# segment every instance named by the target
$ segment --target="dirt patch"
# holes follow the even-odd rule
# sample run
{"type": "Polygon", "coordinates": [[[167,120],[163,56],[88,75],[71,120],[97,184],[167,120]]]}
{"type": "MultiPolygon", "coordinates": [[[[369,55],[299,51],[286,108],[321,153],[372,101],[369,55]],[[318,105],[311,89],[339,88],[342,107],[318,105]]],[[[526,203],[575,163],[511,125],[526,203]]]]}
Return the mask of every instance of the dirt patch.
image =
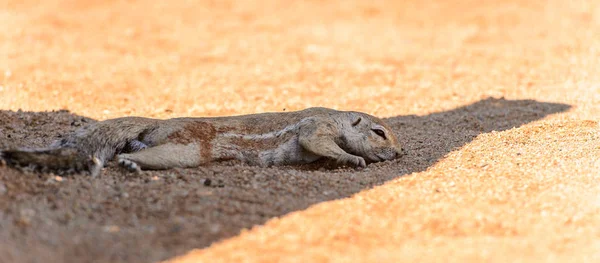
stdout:
{"type": "Polygon", "coordinates": [[[148,117],[216,116],[300,109],[315,106],[366,112],[386,119],[408,153],[400,160],[370,165],[366,170],[335,169],[327,162],[304,166],[261,169],[232,163],[194,169],[176,169],[133,176],[111,165],[97,179],[84,176],[57,177],[47,174],[26,174],[0,166],[0,262],[93,261],[147,262],[185,253],[192,248],[203,248],[185,260],[266,262],[288,257],[301,261],[394,262],[438,262],[445,259],[476,262],[537,261],[600,261],[600,216],[599,187],[600,153],[597,121],[600,115],[600,2],[592,0],[488,0],[377,1],[353,0],[287,1],[273,0],[247,1],[99,1],[95,0],[55,1],[4,0],[0,5],[0,147],[43,146],[64,133],[96,120],[133,115],[148,117]]]}
{"type": "MultiPolygon", "coordinates": [[[[93,260],[109,262],[147,262],[166,259],[192,249],[205,247],[216,241],[236,235],[242,230],[294,211],[304,209],[315,203],[346,197],[408,173],[422,171],[451,151],[466,144],[481,133],[510,129],[568,109],[567,105],[546,103],[529,100],[515,101],[500,99],[486,99],[472,105],[425,116],[400,116],[386,119],[406,149],[407,155],[399,160],[373,164],[364,170],[323,168],[318,165],[264,169],[238,165],[215,165],[193,169],[176,169],[165,171],[151,171],[138,175],[131,174],[111,165],[97,178],[81,175],[61,177],[50,174],[23,173],[6,167],[0,168],[0,198],[1,220],[0,237],[7,241],[7,251],[2,253],[4,261],[56,261],[85,262],[93,260]]],[[[92,120],[63,111],[38,113],[2,111],[0,144],[2,148],[21,147],[40,147],[92,120]]]]}

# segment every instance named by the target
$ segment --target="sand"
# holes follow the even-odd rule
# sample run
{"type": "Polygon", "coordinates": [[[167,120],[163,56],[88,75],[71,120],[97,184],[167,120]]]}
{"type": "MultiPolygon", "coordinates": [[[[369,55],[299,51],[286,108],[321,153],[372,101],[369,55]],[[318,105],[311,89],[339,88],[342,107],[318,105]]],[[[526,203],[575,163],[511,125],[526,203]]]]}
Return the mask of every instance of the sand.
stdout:
{"type": "Polygon", "coordinates": [[[83,125],[108,118],[132,115],[162,118],[185,116],[216,116],[301,109],[312,106],[363,111],[386,119],[408,152],[402,159],[369,165],[366,169],[299,167],[258,168],[240,165],[216,164],[195,169],[178,169],[130,174],[111,164],[98,178],[26,173],[0,166],[0,262],[324,262],[558,262],[596,262],[600,260],[600,130],[600,3],[591,0],[509,1],[179,1],[7,1],[0,2],[0,148],[42,146],[83,125]]]}

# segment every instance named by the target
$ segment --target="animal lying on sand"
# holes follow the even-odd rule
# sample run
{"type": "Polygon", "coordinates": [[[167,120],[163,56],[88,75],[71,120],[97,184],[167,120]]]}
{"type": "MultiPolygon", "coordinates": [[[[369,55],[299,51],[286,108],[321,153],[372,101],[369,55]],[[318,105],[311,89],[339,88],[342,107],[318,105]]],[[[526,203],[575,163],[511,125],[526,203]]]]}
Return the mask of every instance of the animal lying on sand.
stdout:
{"type": "Polygon", "coordinates": [[[138,117],[124,117],[97,122],[83,127],[42,149],[13,149],[0,151],[0,159],[11,167],[28,167],[38,171],[79,172],[88,172],[96,176],[108,161],[116,159],[120,165],[132,171],[166,169],[178,167],[187,168],[196,167],[213,162],[229,160],[238,160],[249,165],[263,166],[294,165],[311,163],[323,158],[333,159],[341,164],[359,167],[364,167],[369,163],[395,159],[401,155],[402,151],[396,136],[386,123],[380,119],[365,113],[350,111],[341,111],[325,108],[309,108],[304,110],[291,112],[276,112],[224,117],[188,118],[176,118],[163,120],[138,117]]]}

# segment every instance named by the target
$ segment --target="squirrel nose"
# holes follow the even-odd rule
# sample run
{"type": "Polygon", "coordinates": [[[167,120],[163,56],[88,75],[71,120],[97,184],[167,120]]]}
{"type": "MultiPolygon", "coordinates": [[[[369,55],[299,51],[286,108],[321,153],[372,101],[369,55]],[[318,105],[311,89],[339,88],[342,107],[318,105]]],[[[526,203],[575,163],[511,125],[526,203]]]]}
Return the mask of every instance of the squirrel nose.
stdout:
{"type": "Polygon", "coordinates": [[[406,153],[404,149],[400,147],[396,148],[396,158],[398,158],[404,156],[406,153]]]}

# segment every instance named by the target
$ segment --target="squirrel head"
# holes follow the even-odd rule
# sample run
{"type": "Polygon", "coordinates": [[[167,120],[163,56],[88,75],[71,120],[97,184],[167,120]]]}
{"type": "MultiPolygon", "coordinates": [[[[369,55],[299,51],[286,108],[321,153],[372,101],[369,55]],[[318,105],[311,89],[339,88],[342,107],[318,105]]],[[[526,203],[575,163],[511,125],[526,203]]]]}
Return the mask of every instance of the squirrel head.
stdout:
{"type": "Polygon", "coordinates": [[[346,119],[347,123],[343,125],[345,127],[342,140],[344,142],[342,148],[348,152],[363,157],[368,162],[378,162],[395,159],[404,154],[396,136],[388,125],[382,120],[376,117],[364,113],[356,112],[349,112],[349,118],[346,119]]]}

